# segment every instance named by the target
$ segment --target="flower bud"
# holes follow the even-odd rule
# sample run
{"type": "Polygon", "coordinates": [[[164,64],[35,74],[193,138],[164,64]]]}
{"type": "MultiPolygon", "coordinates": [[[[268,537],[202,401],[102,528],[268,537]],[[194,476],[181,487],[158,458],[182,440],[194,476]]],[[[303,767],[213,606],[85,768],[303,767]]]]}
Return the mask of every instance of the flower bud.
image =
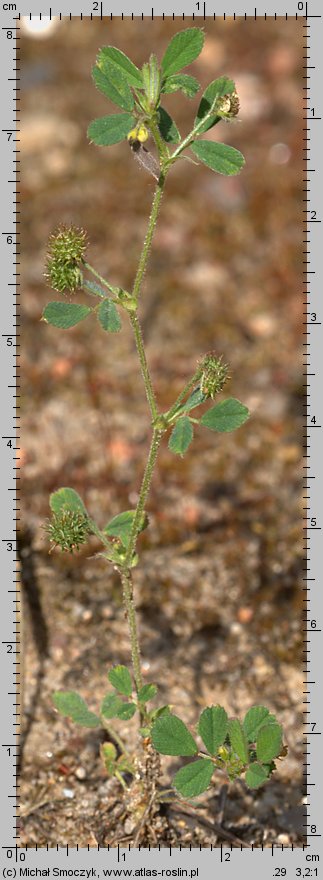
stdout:
{"type": "Polygon", "coordinates": [[[74,549],[78,550],[81,545],[86,543],[89,534],[91,530],[88,518],[82,511],[76,511],[66,508],[55,514],[51,518],[44,527],[50,540],[54,546],[59,546],[62,551],[73,553],[74,549]]]}
{"type": "Polygon", "coordinates": [[[207,353],[199,364],[201,372],[200,377],[200,390],[206,397],[210,397],[212,398],[223,389],[225,383],[229,377],[228,372],[228,366],[222,362],[222,356],[218,357],[214,352],[207,353]]]}
{"type": "Polygon", "coordinates": [[[146,100],[146,105],[148,112],[151,112],[157,108],[160,100],[161,78],[161,72],[158,65],[157,57],[153,54],[151,54],[149,62],[144,64],[142,68],[142,74],[146,100]]]}
{"type": "Polygon", "coordinates": [[[87,244],[85,231],[72,225],[70,226],[61,226],[50,236],[48,244],[48,251],[46,259],[46,277],[53,288],[62,293],[66,290],[75,291],[78,287],[82,286],[82,273],[80,269],[80,265],[83,261],[84,256],[87,244]]]}

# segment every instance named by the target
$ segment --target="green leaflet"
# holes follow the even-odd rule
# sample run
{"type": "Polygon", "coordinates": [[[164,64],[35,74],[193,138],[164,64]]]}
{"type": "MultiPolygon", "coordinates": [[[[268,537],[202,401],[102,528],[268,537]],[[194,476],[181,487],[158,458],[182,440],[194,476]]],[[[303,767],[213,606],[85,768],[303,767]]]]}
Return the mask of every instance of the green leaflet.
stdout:
{"type": "Polygon", "coordinates": [[[73,722],[81,726],[91,728],[95,728],[101,725],[100,718],[88,709],[83,699],[76,693],[72,691],[68,691],[64,692],[60,691],[53,694],[53,702],[58,711],[64,716],[70,717],[73,722]]]}
{"type": "Polygon", "coordinates": [[[174,453],[183,456],[190,444],[193,438],[193,428],[188,416],[183,416],[177,420],[169,439],[168,448],[174,453]]]}
{"type": "Polygon", "coordinates": [[[186,726],[177,716],[170,714],[165,714],[158,717],[155,722],[152,729],[152,742],[157,751],[166,755],[172,755],[191,756],[197,754],[198,749],[195,740],[186,726]]]}
{"type": "Polygon", "coordinates": [[[125,139],[135,123],[134,117],[128,113],[120,113],[116,114],[112,114],[102,117],[96,119],[91,122],[88,128],[88,138],[98,146],[106,146],[113,145],[125,139]]]}
{"type": "Polygon", "coordinates": [[[218,705],[217,706],[207,707],[201,714],[198,725],[198,732],[201,737],[208,752],[212,755],[216,755],[220,746],[222,745],[226,737],[228,729],[228,717],[225,709],[218,705]]]}
{"type": "Polygon", "coordinates": [[[233,398],[230,398],[214,406],[203,415],[200,420],[200,424],[218,432],[230,432],[241,426],[248,418],[250,414],[247,408],[237,400],[233,398]]]}
{"type": "Polygon", "coordinates": [[[156,695],[158,690],[156,685],[152,684],[145,684],[139,691],[137,695],[139,702],[145,703],[153,699],[156,695]]]}
{"type": "Polygon", "coordinates": [[[163,107],[160,107],[158,113],[159,111],[159,121],[158,126],[160,133],[165,141],[168,143],[179,143],[181,139],[180,134],[174,121],[163,107]]]}
{"type": "MultiPolygon", "coordinates": [[[[215,80],[208,85],[202,96],[198,109],[194,124],[195,127],[204,117],[209,111],[212,105],[216,99],[232,94],[235,90],[235,83],[230,79],[224,76],[215,80]]],[[[215,112],[215,115],[210,117],[199,129],[199,134],[202,134],[212,127],[218,122],[221,121],[222,116],[217,116],[215,112]]]]}
{"type": "Polygon", "coordinates": [[[103,70],[95,66],[92,71],[92,76],[95,84],[99,91],[100,91],[114,103],[122,109],[130,112],[134,106],[134,99],[127,81],[120,68],[112,64],[106,63],[103,70]]]}
{"type": "Polygon", "coordinates": [[[161,63],[161,65],[164,76],[169,76],[175,73],[185,67],[197,58],[202,49],[204,41],[204,34],[202,29],[196,28],[188,28],[174,35],[167,47],[161,63]]]}
{"type": "Polygon", "coordinates": [[[108,674],[108,678],[110,682],[117,691],[126,696],[131,696],[133,687],[132,682],[131,676],[128,668],[123,665],[117,665],[110,670],[108,674]]]}
{"type": "Polygon", "coordinates": [[[87,512],[84,504],[81,498],[75,490],[67,487],[63,487],[50,495],[50,507],[53,513],[58,514],[63,510],[66,509],[76,512],[80,512],[87,515],[87,512]]]}
{"type": "Polygon", "coordinates": [[[245,780],[248,787],[252,789],[260,787],[267,779],[269,774],[268,768],[266,768],[254,761],[249,767],[246,772],[245,776],[245,780]]]}
{"type": "Polygon", "coordinates": [[[249,754],[246,736],[243,728],[239,720],[240,719],[231,719],[229,722],[229,737],[231,745],[233,750],[240,759],[244,764],[248,763],[249,758],[249,754]]]}
{"type": "Polygon", "coordinates": [[[262,726],[268,721],[269,714],[269,710],[265,707],[261,706],[253,706],[246,714],[243,723],[243,727],[245,731],[247,738],[249,742],[255,742],[259,731],[262,726]]]}
{"type": "Polygon", "coordinates": [[[205,140],[195,141],[189,147],[200,160],[214,171],[221,174],[229,176],[238,174],[245,163],[243,155],[237,150],[225,144],[205,140]]]}
{"type": "Polygon", "coordinates": [[[43,320],[56,327],[62,329],[68,329],[76,325],[86,318],[92,311],[92,308],[79,304],[62,302],[58,301],[48,303],[43,312],[43,320]]]}
{"type": "Polygon", "coordinates": [[[202,758],[188,764],[177,772],[173,778],[172,783],[179,793],[184,797],[195,797],[206,791],[211,781],[212,776],[215,769],[213,762],[209,759],[202,758]]]}
{"type": "Polygon", "coordinates": [[[97,317],[99,322],[104,330],[114,333],[120,331],[122,326],[120,317],[117,309],[113,301],[107,298],[99,305],[97,312],[97,317]]]}
{"type": "Polygon", "coordinates": [[[104,74],[106,71],[106,67],[113,65],[123,74],[130,86],[141,88],[143,87],[142,76],[141,72],[127,56],[120,50],[112,46],[107,46],[99,50],[96,65],[104,74]]]}
{"type": "Polygon", "coordinates": [[[200,82],[192,76],[185,74],[177,74],[164,78],[161,90],[162,93],[174,93],[180,90],[186,97],[193,98],[200,88],[200,82]]]}
{"type": "Polygon", "coordinates": [[[265,764],[270,763],[273,759],[279,755],[282,745],[282,727],[277,723],[272,723],[262,726],[257,734],[256,751],[258,760],[265,764]]]}
{"type": "MultiPolygon", "coordinates": [[[[128,511],[125,511],[117,515],[110,520],[104,528],[104,532],[109,536],[114,537],[118,537],[125,548],[129,547],[128,546],[132,529],[133,520],[135,515],[135,510],[128,511]]],[[[143,513],[140,525],[140,532],[146,529],[149,521],[146,513],[143,513]]]]}

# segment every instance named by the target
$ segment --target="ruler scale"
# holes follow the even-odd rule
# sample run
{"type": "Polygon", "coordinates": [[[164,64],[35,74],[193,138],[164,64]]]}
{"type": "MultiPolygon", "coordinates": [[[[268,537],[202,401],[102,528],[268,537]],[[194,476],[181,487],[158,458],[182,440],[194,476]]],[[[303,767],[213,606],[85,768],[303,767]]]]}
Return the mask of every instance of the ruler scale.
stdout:
{"type": "Polygon", "coordinates": [[[2,484],[0,505],[2,594],[1,599],[1,642],[2,650],[1,701],[2,711],[1,774],[2,862],[4,877],[34,876],[35,868],[64,870],[79,876],[80,867],[102,879],[104,870],[127,868],[143,872],[133,876],[155,876],[146,872],[153,869],[161,876],[209,877],[214,870],[226,872],[226,877],[235,878],[238,870],[245,877],[258,878],[260,870],[264,877],[319,877],[319,862],[323,857],[320,795],[322,788],[321,734],[323,726],[320,671],[322,644],[322,601],[320,597],[320,555],[323,508],[321,449],[322,423],[321,381],[322,377],[322,308],[319,297],[322,287],[322,262],[320,258],[323,208],[322,61],[322,19],[319,1],[303,2],[267,3],[256,8],[247,2],[219,9],[216,3],[184,3],[184,7],[166,2],[148,8],[147,4],[102,2],[80,5],[73,0],[58,7],[40,7],[38,2],[24,0],[24,5],[6,2],[0,5],[2,42],[1,63],[3,96],[1,147],[1,246],[3,291],[1,345],[1,466],[2,484]],[[303,34],[303,84],[304,106],[303,146],[304,163],[302,212],[303,238],[302,276],[304,316],[304,390],[306,397],[304,420],[304,701],[306,732],[304,747],[305,794],[304,845],[298,847],[274,846],[266,848],[212,847],[206,850],[161,848],[154,849],[54,847],[20,847],[18,817],[20,716],[23,699],[21,669],[22,655],[19,578],[16,550],[15,524],[19,515],[17,496],[17,464],[19,460],[19,373],[15,367],[20,341],[20,324],[15,302],[20,290],[20,221],[19,176],[20,150],[19,94],[20,88],[19,33],[23,16],[40,18],[49,17],[109,20],[113,17],[170,18],[179,17],[187,23],[231,17],[257,20],[273,18],[297,19],[303,34]]]}

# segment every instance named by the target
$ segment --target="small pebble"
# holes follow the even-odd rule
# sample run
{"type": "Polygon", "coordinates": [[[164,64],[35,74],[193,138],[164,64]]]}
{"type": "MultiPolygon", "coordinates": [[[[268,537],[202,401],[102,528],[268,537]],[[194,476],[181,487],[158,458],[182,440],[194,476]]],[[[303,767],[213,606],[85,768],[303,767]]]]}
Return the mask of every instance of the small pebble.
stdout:
{"type": "Polygon", "coordinates": [[[75,793],[72,789],[66,788],[63,789],[63,794],[66,798],[70,798],[70,799],[74,798],[75,794],[75,793]]]}
{"type": "Polygon", "coordinates": [[[84,767],[81,766],[77,768],[75,772],[75,776],[81,781],[85,779],[87,775],[86,771],[84,767]]]}

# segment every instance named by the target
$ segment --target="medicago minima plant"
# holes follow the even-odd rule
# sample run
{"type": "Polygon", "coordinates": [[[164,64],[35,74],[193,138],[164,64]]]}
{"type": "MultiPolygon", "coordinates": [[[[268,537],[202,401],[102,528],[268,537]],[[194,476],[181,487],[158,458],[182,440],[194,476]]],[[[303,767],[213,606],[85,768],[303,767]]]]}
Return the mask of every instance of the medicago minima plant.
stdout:
{"type": "Polygon", "coordinates": [[[143,682],[132,570],[138,563],[138,537],[148,525],[146,504],[160,445],[166,436],[171,455],[184,456],[193,440],[194,429],[219,433],[234,431],[245,423],[249,415],[247,407],[232,396],[213,402],[222,392],[228,379],[228,367],[217,352],[211,351],[201,357],[194,371],[170,408],[165,412],[160,410],[146,357],[139,315],[141,289],[167,177],[175,163],[187,157],[186,150],[213,172],[229,176],[240,172],[245,160],[238,150],[203,136],[221,121],[234,119],[239,111],[239,101],[234,82],[225,75],[211,82],[200,99],[191,131],[183,139],[176,124],[163,105],[164,95],[179,92],[192,100],[201,87],[195,77],[182,72],[201,52],[204,40],[202,28],[184,29],[172,37],[160,64],[153,53],[140,70],[119,48],[108,46],[100,50],[93,71],[94,85],[121,111],[93,120],[88,129],[89,140],[100,147],[127,143],[139,164],[156,182],[151,211],[132,290],[110,284],[86,259],[87,237],[84,230],[71,226],[60,226],[50,238],[47,259],[47,277],[51,287],[70,299],[50,302],[43,311],[43,320],[65,331],[88,318],[95,319],[103,333],[116,333],[121,330],[122,318],[129,319],[132,328],[151,420],[151,440],[136,508],[120,512],[101,528],[95,523],[79,495],[71,488],[62,487],[51,495],[50,504],[52,515],[46,527],[52,545],[70,552],[77,550],[93,534],[102,544],[101,556],[119,572],[131,651],[131,669],[117,664],[107,674],[112,689],[105,695],[97,714],[89,710],[81,696],[74,692],[59,691],[54,694],[54,703],[60,713],[85,728],[104,728],[108,740],[101,747],[102,758],[108,774],[114,775],[126,790],[135,782],[141,793],[136,798],[136,818],[148,817],[151,804],[162,797],[157,784],[160,773],[160,754],[192,758],[179,769],[172,781],[178,794],[190,798],[201,794],[210,786],[214,773],[222,772],[228,781],[243,776],[249,788],[258,788],[270,777],[278,757],[284,755],[281,726],[265,706],[252,706],[243,719],[230,718],[220,705],[207,706],[201,713],[194,736],[168,705],[149,708],[157,693],[157,685],[143,682]],[[141,741],[134,756],[129,753],[118,731],[111,726],[112,719],[127,720],[137,716],[141,741]],[[96,303],[80,304],[73,296],[84,290],[96,303]]]}

